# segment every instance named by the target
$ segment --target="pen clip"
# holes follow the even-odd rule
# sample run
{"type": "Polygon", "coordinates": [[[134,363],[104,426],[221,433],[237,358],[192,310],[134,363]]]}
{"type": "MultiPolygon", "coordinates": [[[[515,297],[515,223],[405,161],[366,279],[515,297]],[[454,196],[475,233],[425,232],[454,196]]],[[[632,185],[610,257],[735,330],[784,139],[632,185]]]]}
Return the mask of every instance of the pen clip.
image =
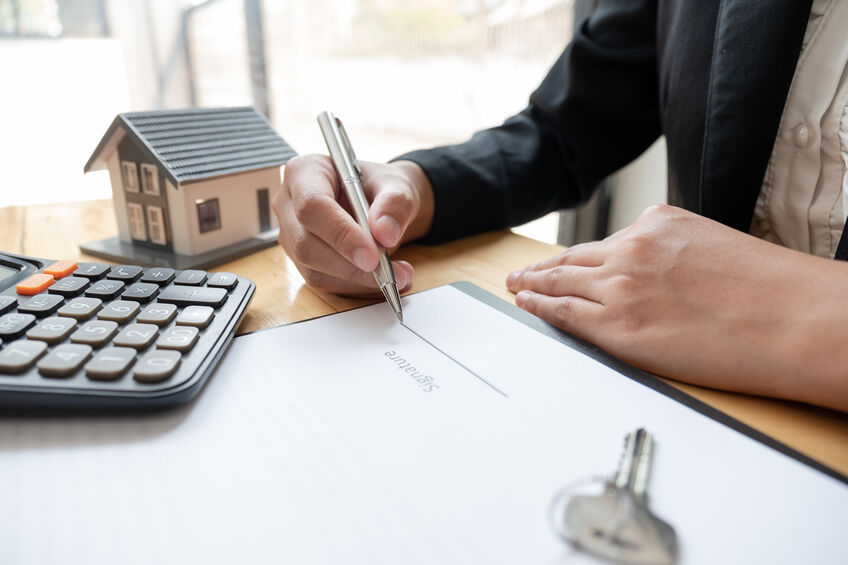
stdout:
{"type": "Polygon", "coordinates": [[[340,119],[334,116],[334,118],[338,127],[339,133],[346,152],[351,157],[353,166],[357,174],[361,175],[362,171],[357,157],[351,144],[345,129],[340,119]]]}

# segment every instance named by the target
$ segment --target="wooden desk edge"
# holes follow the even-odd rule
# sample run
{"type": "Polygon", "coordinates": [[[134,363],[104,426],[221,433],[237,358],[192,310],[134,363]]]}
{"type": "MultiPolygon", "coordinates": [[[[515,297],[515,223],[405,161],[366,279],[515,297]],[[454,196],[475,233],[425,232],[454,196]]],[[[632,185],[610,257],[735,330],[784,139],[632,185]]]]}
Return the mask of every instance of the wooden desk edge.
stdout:
{"type": "MultiPolygon", "coordinates": [[[[848,415],[800,404],[735,394],[668,381],[677,388],[843,474],[848,476],[848,415]]],[[[505,289],[504,280],[509,272],[558,253],[562,248],[503,231],[484,234],[436,247],[413,245],[400,250],[399,256],[411,262],[416,270],[414,292],[462,280],[470,281],[503,299],[512,302],[512,295],[505,289]]],[[[0,208],[0,249],[8,252],[51,259],[80,258],[78,244],[112,235],[117,232],[111,200],[0,208]]],[[[231,262],[213,270],[232,271],[252,279],[257,283],[257,291],[239,333],[310,318],[352,308],[370,302],[317,292],[305,286],[299,274],[280,248],[271,248],[231,262]]]]}

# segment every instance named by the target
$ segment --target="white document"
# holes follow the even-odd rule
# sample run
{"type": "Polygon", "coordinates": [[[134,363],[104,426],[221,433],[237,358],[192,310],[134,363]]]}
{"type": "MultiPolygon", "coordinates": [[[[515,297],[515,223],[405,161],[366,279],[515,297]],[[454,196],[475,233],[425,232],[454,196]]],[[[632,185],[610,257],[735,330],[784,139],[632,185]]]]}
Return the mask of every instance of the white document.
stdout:
{"type": "Polygon", "coordinates": [[[294,563],[299,564],[577,564],[597,561],[564,545],[550,530],[547,514],[553,495],[571,481],[615,471],[625,434],[642,425],[655,435],[656,445],[649,494],[653,510],[676,528],[683,564],[754,563],[847,563],[848,487],[606,367],[450,286],[405,298],[405,318],[412,331],[397,324],[385,303],[237,338],[200,398],[183,409],[159,415],[120,418],[0,419],[0,564],[294,563]]]}

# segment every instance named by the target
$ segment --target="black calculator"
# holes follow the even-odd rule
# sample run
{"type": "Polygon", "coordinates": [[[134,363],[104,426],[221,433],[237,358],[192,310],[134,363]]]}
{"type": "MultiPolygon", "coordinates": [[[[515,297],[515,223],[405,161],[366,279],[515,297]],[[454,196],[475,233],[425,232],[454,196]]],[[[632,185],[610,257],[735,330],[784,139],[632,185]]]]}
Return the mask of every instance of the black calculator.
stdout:
{"type": "Polygon", "coordinates": [[[232,338],[255,291],[255,282],[232,273],[121,265],[92,262],[54,261],[0,253],[0,409],[96,409],[117,410],[163,408],[186,402],[199,392],[232,338]]]}

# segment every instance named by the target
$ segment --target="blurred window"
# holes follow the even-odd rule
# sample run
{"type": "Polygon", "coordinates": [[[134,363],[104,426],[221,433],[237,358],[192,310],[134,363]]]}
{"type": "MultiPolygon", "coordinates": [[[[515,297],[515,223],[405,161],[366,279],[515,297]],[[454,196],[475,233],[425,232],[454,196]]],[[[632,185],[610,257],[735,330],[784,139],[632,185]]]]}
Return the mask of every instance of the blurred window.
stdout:
{"type": "Polygon", "coordinates": [[[0,36],[37,37],[55,37],[61,34],[62,30],[59,14],[59,8],[56,0],[0,0],[0,36]]]}
{"type": "Polygon", "coordinates": [[[216,197],[212,199],[198,200],[195,202],[197,210],[197,214],[200,233],[204,233],[221,228],[219,201],[216,197]]]}
{"type": "Polygon", "coordinates": [[[148,228],[151,242],[160,245],[167,245],[168,242],[166,233],[163,209],[157,206],[147,206],[146,209],[148,228]]]}
{"type": "Polygon", "coordinates": [[[123,178],[125,190],[128,192],[138,193],[139,191],[137,168],[136,163],[128,161],[123,161],[121,162],[123,174],[123,178]]]}
{"type": "Polygon", "coordinates": [[[144,163],[141,165],[142,177],[142,189],[144,193],[157,196],[160,195],[160,190],[158,180],[158,169],[154,164],[144,163]]]}
{"type": "MultiPolygon", "coordinates": [[[[0,35],[19,41],[0,41],[0,73],[26,78],[0,91],[0,120],[5,129],[0,150],[19,166],[8,175],[13,184],[30,183],[32,189],[0,198],[0,205],[105,197],[111,193],[108,174],[99,172],[82,177],[80,170],[117,112],[197,106],[255,105],[267,109],[272,123],[299,153],[326,152],[314,118],[322,110],[330,110],[343,118],[360,157],[382,162],[411,149],[462,141],[481,128],[496,125],[521,110],[572,35],[574,0],[137,0],[0,0],[0,35]],[[37,180],[31,173],[46,156],[55,165],[37,180]],[[32,127],[33,116],[51,128],[49,137],[32,127]]],[[[138,191],[138,179],[126,189],[138,191]]]]}

